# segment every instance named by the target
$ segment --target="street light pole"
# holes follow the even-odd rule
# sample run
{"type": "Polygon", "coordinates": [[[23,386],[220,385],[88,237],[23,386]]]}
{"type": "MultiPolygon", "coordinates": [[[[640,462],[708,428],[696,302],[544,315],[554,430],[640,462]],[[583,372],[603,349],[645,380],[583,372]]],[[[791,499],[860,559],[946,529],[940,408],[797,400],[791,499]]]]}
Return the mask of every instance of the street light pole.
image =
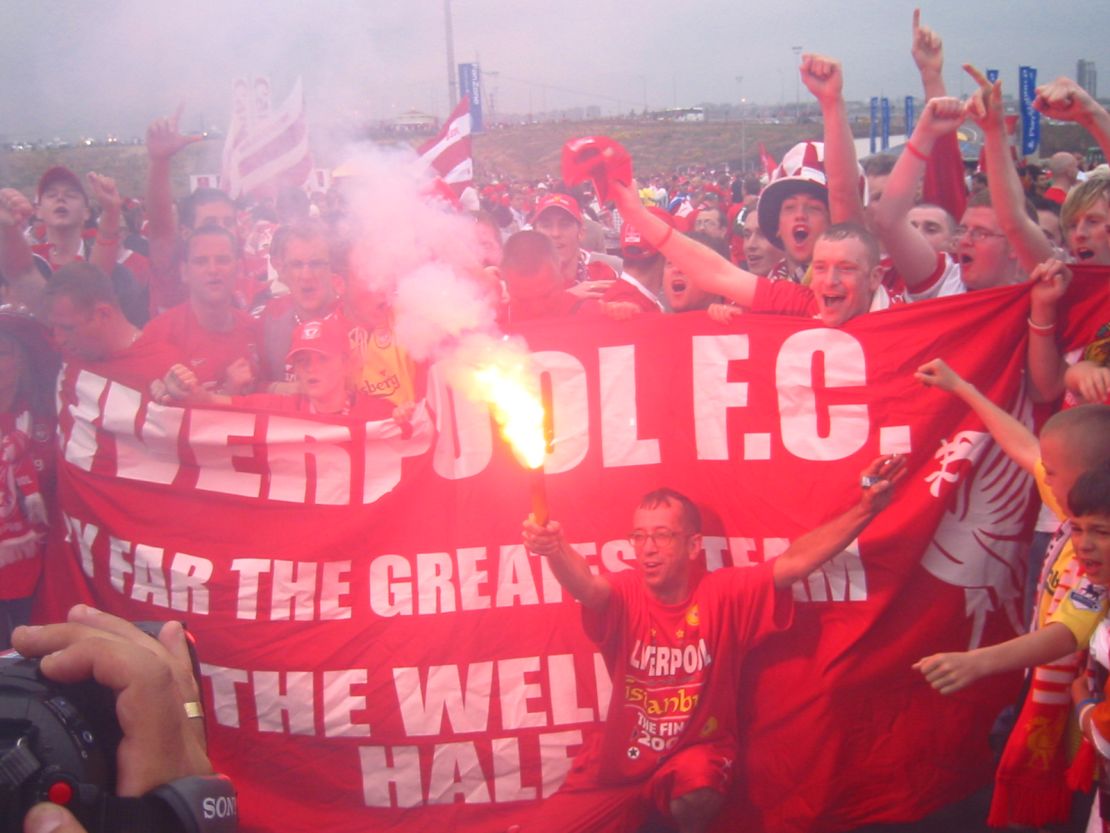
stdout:
{"type": "Polygon", "coordinates": [[[799,45],[791,46],[795,59],[794,64],[796,83],[796,123],[800,122],[800,83],[799,60],[803,47],[799,45]]]}
{"type": "Polygon", "coordinates": [[[498,89],[497,85],[500,71],[489,70],[484,73],[485,77],[492,80],[486,84],[489,110],[490,122],[494,121],[496,116],[496,100],[498,89]]]}
{"type": "Polygon", "coordinates": [[[451,8],[451,0],[444,0],[444,11],[446,42],[446,54],[448,89],[448,113],[453,111],[458,101],[457,84],[455,73],[455,65],[451,8]]]}
{"type": "Polygon", "coordinates": [[[735,78],[741,91],[741,94],[739,98],[738,113],[741,125],[741,174],[746,170],[747,155],[746,142],[746,119],[743,111],[744,107],[745,99],[742,94],[742,89],[743,76],[738,74],[735,78]]]}

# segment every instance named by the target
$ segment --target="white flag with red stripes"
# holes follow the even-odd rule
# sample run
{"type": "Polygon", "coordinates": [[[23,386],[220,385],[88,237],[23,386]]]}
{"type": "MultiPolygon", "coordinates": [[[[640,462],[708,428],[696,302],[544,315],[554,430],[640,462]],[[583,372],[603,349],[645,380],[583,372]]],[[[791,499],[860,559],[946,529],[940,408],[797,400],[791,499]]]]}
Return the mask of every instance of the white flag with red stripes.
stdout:
{"type": "Polygon", "coordinates": [[[457,195],[473,182],[473,166],[471,142],[471,121],[469,109],[469,99],[464,97],[455,108],[439,133],[418,149],[420,160],[430,167],[457,195]]]}
{"type": "Polygon", "coordinates": [[[263,114],[251,113],[256,118],[244,118],[242,103],[237,96],[224,150],[224,161],[220,186],[233,198],[250,194],[264,187],[303,186],[310,175],[313,167],[308,141],[308,128],[302,84],[298,77],[291,92],[282,105],[263,114]]]}

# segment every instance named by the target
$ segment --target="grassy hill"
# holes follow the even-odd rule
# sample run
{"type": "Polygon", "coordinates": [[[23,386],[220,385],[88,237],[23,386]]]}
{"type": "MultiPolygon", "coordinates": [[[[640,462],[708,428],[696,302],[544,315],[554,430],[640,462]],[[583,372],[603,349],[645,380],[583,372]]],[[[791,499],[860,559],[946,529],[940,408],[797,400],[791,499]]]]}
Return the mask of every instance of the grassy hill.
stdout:
{"type": "MultiPolygon", "coordinates": [[[[561,147],[570,138],[602,134],[622,142],[632,154],[636,175],[670,171],[689,165],[705,165],[722,170],[726,163],[735,171],[744,159],[750,167],[758,164],[758,143],[762,141],[777,160],[796,141],[820,137],[820,124],[741,124],[737,122],[680,123],[631,120],[606,120],[522,125],[492,130],[474,137],[476,173],[481,182],[500,177],[533,180],[559,173],[561,147]]],[[[50,166],[63,163],[81,175],[92,169],[115,177],[123,196],[138,196],[144,192],[147,173],[147,157],[143,146],[103,146],[44,150],[0,151],[0,186],[13,186],[33,196],[39,175],[50,166]]],[[[205,141],[184,149],[173,162],[174,193],[186,194],[191,173],[213,173],[219,171],[222,141],[205,141]]],[[[1080,149],[1095,144],[1087,133],[1074,125],[1043,125],[1041,154],[1046,157],[1059,148],[1080,149]]],[[[317,152],[316,159],[320,167],[334,167],[342,161],[317,152]]],[[[418,145],[424,139],[416,137],[411,144],[418,145]]]]}
{"type": "Polygon", "coordinates": [[[777,159],[793,144],[803,139],[820,138],[821,126],[816,124],[791,125],[748,124],[742,127],[738,122],[681,123],[626,120],[622,121],[573,122],[519,126],[476,136],[474,142],[475,161],[484,179],[496,174],[519,178],[536,178],[549,174],[558,176],[561,147],[567,140],[582,136],[603,135],[617,140],[631,152],[636,173],[669,172],[681,167],[707,164],[721,170],[726,164],[738,171],[743,157],[749,166],[758,164],[758,142],[764,142],[769,152],[777,159]]]}
{"type": "MultiPolygon", "coordinates": [[[[798,138],[819,136],[819,125],[748,125],[745,137],[739,123],[718,123],[688,124],[608,120],[592,122],[567,122],[514,126],[474,136],[474,154],[479,179],[487,180],[499,175],[531,180],[558,174],[561,148],[567,139],[590,135],[610,135],[630,149],[638,172],[670,171],[679,166],[708,163],[721,167],[728,161],[735,169],[740,161],[742,141],[746,137],[749,163],[758,160],[758,141],[764,141],[776,158],[798,138]]],[[[94,170],[114,177],[125,197],[144,193],[148,165],[144,146],[103,146],[44,150],[0,151],[0,183],[33,194],[39,175],[51,165],[64,164],[79,174],[94,170]]],[[[191,173],[212,173],[219,170],[222,142],[210,141],[188,146],[174,159],[173,173],[175,193],[185,193],[191,173]]],[[[316,153],[317,164],[327,168],[341,161],[316,153]]],[[[417,137],[411,143],[416,146],[423,140],[417,137]]]]}

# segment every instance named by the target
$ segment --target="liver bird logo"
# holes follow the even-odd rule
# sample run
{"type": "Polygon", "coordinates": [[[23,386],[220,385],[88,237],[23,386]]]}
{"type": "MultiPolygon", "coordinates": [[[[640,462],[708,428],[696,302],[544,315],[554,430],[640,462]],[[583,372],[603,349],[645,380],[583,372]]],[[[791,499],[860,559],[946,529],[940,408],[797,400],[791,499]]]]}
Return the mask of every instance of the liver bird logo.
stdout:
{"type": "MultiPolygon", "coordinates": [[[[986,432],[966,430],[958,433],[950,440],[943,440],[935,454],[936,468],[924,476],[933,498],[949,500],[949,505],[922,559],[922,566],[937,579],[964,589],[966,615],[973,620],[968,649],[979,646],[987,615],[999,609],[1005,612],[1016,634],[1022,631],[1023,612],[1021,606],[1028,543],[1022,534],[1031,493],[1029,476],[1000,449],[986,432]]],[[[1013,415],[1029,428],[1032,424],[1032,407],[1022,389],[1013,415]]]]}

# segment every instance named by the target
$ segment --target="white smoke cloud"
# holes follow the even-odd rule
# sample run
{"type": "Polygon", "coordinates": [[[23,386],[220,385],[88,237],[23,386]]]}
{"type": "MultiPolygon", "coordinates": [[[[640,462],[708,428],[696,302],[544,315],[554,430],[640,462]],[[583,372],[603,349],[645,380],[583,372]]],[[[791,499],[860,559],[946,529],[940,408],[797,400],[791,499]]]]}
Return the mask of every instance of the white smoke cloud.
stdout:
{"type": "Polygon", "coordinates": [[[474,400],[486,402],[514,448],[526,455],[533,467],[543,460],[543,413],[536,375],[526,343],[520,338],[506,338],[497,329],[492,298],[481,279],[480,254],[473,220],[450,209],[427,194],[432,181],[412,152],[359,148],[343,163],[343,186],[351,212],[351,234],[355,241],[350,279],[390,297],[393,311],[393,331],[398,344],[418,361],[438,361],[450,384],[474,400]]]}
{"type": "Polygon", "coordinates": [[[350,153],[342,166],[342,186],[351,212],[352,280],[390,297],[394,315],[394,333],[400,345],[418,361],[435,359],[467,331],[493,332],[496,314],[480,282],[479,251],[473,219],[449,209],[441,200],[428,196],[432,181],[411,150],[386,150],[367,145],[350,153]]]}
{"type": "Polygon", "coordinates": [[[495,327],[494,312],[487,298],[479,292],[473,280],[460,277],[445,264],[433,263],[419,268],[398,283],[393,306],[395,316],[394,333],[399,343],[419,362],[434,356],[453,340],[469,332],[491,333],[495,327]]]}

